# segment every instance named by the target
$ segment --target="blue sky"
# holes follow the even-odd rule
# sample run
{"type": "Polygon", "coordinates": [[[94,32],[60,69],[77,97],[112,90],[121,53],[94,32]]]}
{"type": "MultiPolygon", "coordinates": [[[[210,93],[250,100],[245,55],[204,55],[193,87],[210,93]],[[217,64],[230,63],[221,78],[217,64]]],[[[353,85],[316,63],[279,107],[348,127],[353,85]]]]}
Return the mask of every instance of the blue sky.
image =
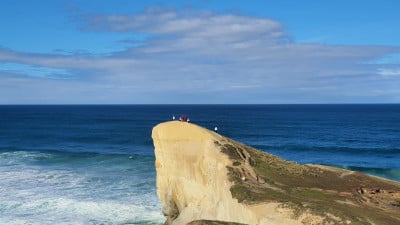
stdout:
{"type": "Polygon", "coordinates": [[[120,104],[187,103],[400,103],[400,26],[399,1],[294,1],[231,0],[227,1],[199,0],[174,1],[130,0],[107,1],[103,0],[90,1],[68,0],[36,1],[2,0],[0,10],[0,104],[120,104]]]}

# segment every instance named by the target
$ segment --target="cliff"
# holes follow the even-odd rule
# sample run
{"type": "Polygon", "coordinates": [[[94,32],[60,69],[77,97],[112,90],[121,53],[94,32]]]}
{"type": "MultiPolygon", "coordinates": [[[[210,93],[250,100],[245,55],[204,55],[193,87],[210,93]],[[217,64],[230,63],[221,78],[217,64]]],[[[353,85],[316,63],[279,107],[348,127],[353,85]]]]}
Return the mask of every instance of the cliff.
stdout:
{"type": "Polygon", "coordinates": [[[199,126],[184,122],[172,121],[157,125],[153,130],[152,135],[155,147],[157,179],[157,193],[162,203],[164,215],[167,217],[166,224],[176,225],[189,224],[266,224],[270,225],[293,224],[355,224],[388,225],[400,224],[400,184],[395,182],[366,175],[361,173],[324,166],[314,165],[301,165],[293,162],[289,162],[267,153],[259,151],[229,139],[199,126]]]}

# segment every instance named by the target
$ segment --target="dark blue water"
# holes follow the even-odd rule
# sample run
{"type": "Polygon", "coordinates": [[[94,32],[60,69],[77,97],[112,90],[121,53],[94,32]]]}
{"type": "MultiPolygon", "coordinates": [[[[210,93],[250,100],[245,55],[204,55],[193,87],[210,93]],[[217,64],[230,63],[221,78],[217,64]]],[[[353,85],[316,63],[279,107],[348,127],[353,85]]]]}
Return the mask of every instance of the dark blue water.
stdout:
{"type": "Polygon", "coordinates": [[[164,220],[155,191],[154,155],[151,134],[152,127],[161,122],[172,119],[172,115],[188,114],[192,122],[211,129],[217,125],[220,133],[233,139],[292,161],[330,165],[357,170],[399,181],[400,177],[400,105],[132,105],[94,106],[0,106],[0,224],[54,224],[55,221],[66,224],[162,224],[164,220]]]}

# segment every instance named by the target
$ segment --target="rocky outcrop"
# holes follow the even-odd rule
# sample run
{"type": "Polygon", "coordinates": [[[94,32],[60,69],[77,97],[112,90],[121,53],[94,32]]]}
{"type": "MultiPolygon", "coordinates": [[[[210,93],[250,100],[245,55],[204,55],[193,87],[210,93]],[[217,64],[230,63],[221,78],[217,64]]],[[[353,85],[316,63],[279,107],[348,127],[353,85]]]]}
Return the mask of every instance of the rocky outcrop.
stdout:
{"type": "Polygon", "coordinates": [[[162,203],[163,212],[167,219],[166,224],[178,225],[185,224],[227,224],[288,224],[400,224],[400,187],[399,183],[365,175],[360,173],[330,167],[313,165],[302,165],[287,161],[236,142],[199,126],[184,122],[172,121],[157,125],[153,130],[152,135],[155,147],[157,179],[157,193],[162,203]]]}

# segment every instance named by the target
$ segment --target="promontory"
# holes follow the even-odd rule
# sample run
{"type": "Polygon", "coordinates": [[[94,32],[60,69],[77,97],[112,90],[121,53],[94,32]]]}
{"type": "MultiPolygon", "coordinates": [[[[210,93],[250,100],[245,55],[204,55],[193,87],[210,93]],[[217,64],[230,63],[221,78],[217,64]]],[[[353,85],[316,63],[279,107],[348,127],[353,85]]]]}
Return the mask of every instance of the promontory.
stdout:
{"type": "Polygon", "coordinates": [[[161,201],[167,225],[240,224],[261,225],[340,224],[359,225],[363,224],[378,225],[391,225],[400,224],[400,183],[371,176],[357,172],[319,165],[304,165],[293,162],[286,161],[278,157],[255,149],[232,140],[217,133],[191,123],[175,121],[171,121],[160,124],[153,128],[152,137],[154,142],[156,159],[155,163],[157,175],[157,193],[161,201]]]}

